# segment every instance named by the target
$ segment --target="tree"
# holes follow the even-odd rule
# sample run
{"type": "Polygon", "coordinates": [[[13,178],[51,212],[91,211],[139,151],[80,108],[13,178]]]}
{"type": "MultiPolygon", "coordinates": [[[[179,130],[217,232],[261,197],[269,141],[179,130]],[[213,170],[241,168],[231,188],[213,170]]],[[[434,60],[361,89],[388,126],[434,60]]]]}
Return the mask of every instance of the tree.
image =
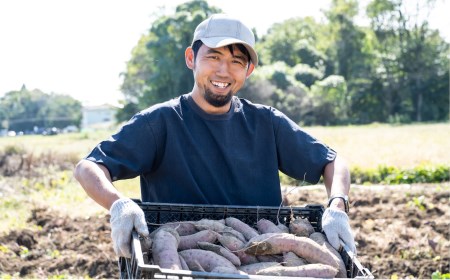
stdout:
{"type": "Polygon", "coordinates": [[[331,75],[321,81],[316,82],[311,88],[314,106],[314,120],[315,124],[328,125],[335,125],[348,122],[349,108],[349,99],[346,82],[343,76],[331,75]]]}
{"type": "Polygon", "coordinates": [[[433,7],[435,1],[374,0],[368,5],[367,13],[371,20],[371,24],[379,44],[378,55],[382,64],[377,78],[383,86],[383,90],[388,94],[386,99],[390,118],[398,119],[406,121],[443,120],[447,118],[447,114],[442,112],[448,111],[448,64],[447,56],[449,52],[449,45],[440,37],[438,32],[429,28],[427,19],[433,7]],[[438,105],[434,100],[440,100],[438,105]],[[411,6],[416,8],[411,10],[411,6]]]}
{"type": "Polygon", "coordinates": [[[128,63],[126,72],[122,74],[124,79],[121,89],[124,94],[127,103],[134,103],[136,106],[126,106],[127,110],[117,115],[122,119],[118,121],[129,119],[134,112],[129,111],[130,108],[142,109],[159,102],[165,101],[190,91],[193,86],[193,81],[192,72],[186,67],[184,57],[184,51],[191,43],[193,31],[198,24],[214,13],[220,12],[220,10],[214,7],[210,7],[206,1],[200,0],[195,0],[178,5],[174,15],[164,15],[157,18],[150,29],[149,33],[141,37],[137,46],[133,49],[132,57],[128,63]]]}
{"type": "Polygon", "coordinates": [[[294,77],[295,71],[284,62],[280,61],[273,64],[258,67],[258,71],[253,72],[252,76],[246,83],[245,87],[239,92],[239,96],[251,100],[252,102],[259,103],[275,107],[284,113],[297,123],[308,124],[312,124],[310,116],[312,109],[312,99],[311,101],[308,87],[299,81],[294,77]]]}
{"type": "Polygon", "coordinates": [[[333,0],[329,10],[325,14],[329,22],[328,27],[329,37],[332,42],[326,52],[329,58],[330,65],[327,69],[332,71],[325,74],[338,75],[344,78],[347,88],[348,102],[347,121],[354,123],[360,123],[371,122],[373,117],[378,117],[383,109],[383,101],[377,98],[373,98],[373,94],[378,94],[372,91],[372,86],[374,74],[374,68],[376,64],[374,45],[374,35],[370,30],[364,29],[356,25],[354,19],[358,12],[358,2],[354,0],[333,0]]]}
{"type": "Polygon", "coordinates": [[[304,18],[295,18],[289,19],[281,23],[276,23],[269,29],[267,34],[261,40],[256,47],[259,54],[262,65],[274,63],[281,60],[291,67],[301,63],[309,65],[310,67],[317,68],[323,67],[326,57],[316,46],[321,42],[324,37],[322,25],[318,24],[310,17],[304,18]]]}
{"type": "Polygon", "coordinates": [[[52,127],[63,128],[69,125],[73,125],[80,126],[82,117],[81,108],[81,103],[69,96],[56,94],[55,93],[47,94],[37,89],[30,91],[24,85],[20,91],[11,91],[5,94],[0,100],[0,123],[6,129],[18,131],[32,131],[35,126],[40,127],[52,127]]]}

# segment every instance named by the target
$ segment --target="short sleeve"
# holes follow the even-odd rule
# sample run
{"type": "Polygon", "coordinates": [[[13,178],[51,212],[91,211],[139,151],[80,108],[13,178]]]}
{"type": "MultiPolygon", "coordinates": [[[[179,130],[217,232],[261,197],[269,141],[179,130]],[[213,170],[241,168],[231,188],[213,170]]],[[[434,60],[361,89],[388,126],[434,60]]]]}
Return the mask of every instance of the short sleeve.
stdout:
{"type": "Polygon", "coordinates": [[[303,130],[299,126],[278,110],[273,109],[274,123],[276,124],[275,137],[276,137],[279,166],[280,171],[291,177],[300,180],[304,180],[309,183],[316,184],[320,179],[327,164],[335,160],[336,152],[332,149],[303,130]]]}
{"type": "Polygon", "coordinates": [[[99,143],[90,153],[85,159],[104,165],[109,171],[113,181],[132,178],[138,176],[151,170],[156,156],[156,143],[150,122],[147,115],[140,113],[136,115],[117,132],[108,139],[99,143]]]}

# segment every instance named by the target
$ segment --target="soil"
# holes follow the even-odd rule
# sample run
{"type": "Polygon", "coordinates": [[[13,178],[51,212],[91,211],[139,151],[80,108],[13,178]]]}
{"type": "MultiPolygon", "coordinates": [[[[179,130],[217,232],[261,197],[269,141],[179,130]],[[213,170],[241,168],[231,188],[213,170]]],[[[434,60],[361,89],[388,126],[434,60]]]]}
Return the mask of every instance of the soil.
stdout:
{"type": "MultiPolygon", "coordinates": [[[[440,185],[369,187],[353,188],[350,197],[352,202],[349,215],[358,250],[358,260],[377,278],[430,278],[433,272],[449,273],[450,255],[450,184],[440,185]]],[[[82,218],[73,218],[41,208],[32,210],[29,229],[15,230],[0,236],[0,276],[9,275],[16,278],[48,278],[52,277],[101,278],[119,278],[119,270],[116,257],[113,251],[110,237],[109,216],[82,218]]],[[[310,203],[318,203],[323,204],[326,199],[325,191],[303,187],[292,190],[286,197],[291,205],[302,205],[310,203]]]]}

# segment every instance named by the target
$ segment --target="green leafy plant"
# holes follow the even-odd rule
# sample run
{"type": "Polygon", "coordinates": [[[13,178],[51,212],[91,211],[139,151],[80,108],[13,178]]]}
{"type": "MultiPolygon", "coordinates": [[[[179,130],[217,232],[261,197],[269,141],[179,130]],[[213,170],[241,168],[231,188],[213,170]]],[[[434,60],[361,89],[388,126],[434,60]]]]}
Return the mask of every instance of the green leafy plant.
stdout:
{"type": "Polygon", "coordinates": [[[450,165],[437,165],[435,166],[421,165],[411,169],[404,169],[391,166],[380,166],[375,169],[364,169],[357,167],[352,168],[351,173],[352,183],[360,184],[369,183],[396,184],[428,183],[436,183],[445,182],[450,180],[450,165]]]}
{"type": "Polygon", "coordinates": [[[425,202],[425,196],[421,195],[423,196],[413,197],[411,201],[408,202],[408,206],[412,207],[410,206],[417,207],[419,210],[423,211],[427,209],[427,206],[425,202]]]}
{"type": "Polygon", "coordinates": [[[434,279],[450,279],[450,273],[446,273],[442,274],[440,271],[436,271],[432,273],[431,278],[434,279]]]}
{"type": "Polygon", "coordinates": [[[26,258],[29,254],[30,253],[28,248],[24,246],[20,246],[20,253],[19,253],[21,258],[26,258]]]}
{"type": "MultiPolygon", "coordinates": [[[[350,169],[352,183],[357,184],[385,184],[389,185],[421,183],[438,183],[450,181],[450,165],[439,165],[435,166],[421,165],[411,169],[405,169],[392,166],[386,166],[382,165],[375,168],[364,169],[359,167],[354,167],[350,169]]],[[[280,172],[280,180],[283,185],[301,185],[302,182],[294,179],[280,172]]]]}

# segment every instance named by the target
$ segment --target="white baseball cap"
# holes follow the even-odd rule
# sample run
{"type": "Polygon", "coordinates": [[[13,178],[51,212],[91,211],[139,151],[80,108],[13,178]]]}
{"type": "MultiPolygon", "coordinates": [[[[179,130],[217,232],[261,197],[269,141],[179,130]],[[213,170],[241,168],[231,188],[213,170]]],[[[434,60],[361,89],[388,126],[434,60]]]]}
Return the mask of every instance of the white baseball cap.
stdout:
{"type": "Polygon", "coordinates": [[[215,14],[210,17],[199,24],[195,30],[194,35],[193,42],[200,40],[207,46],[210,48],[218,48],[232,44],[243,44],[249,52],[252,63],[256,66],[258,65],[258,57],[254,48],[255,46],[255,36],[251,30],[239,20],[228,15],[224,14],[215,14]]]}

